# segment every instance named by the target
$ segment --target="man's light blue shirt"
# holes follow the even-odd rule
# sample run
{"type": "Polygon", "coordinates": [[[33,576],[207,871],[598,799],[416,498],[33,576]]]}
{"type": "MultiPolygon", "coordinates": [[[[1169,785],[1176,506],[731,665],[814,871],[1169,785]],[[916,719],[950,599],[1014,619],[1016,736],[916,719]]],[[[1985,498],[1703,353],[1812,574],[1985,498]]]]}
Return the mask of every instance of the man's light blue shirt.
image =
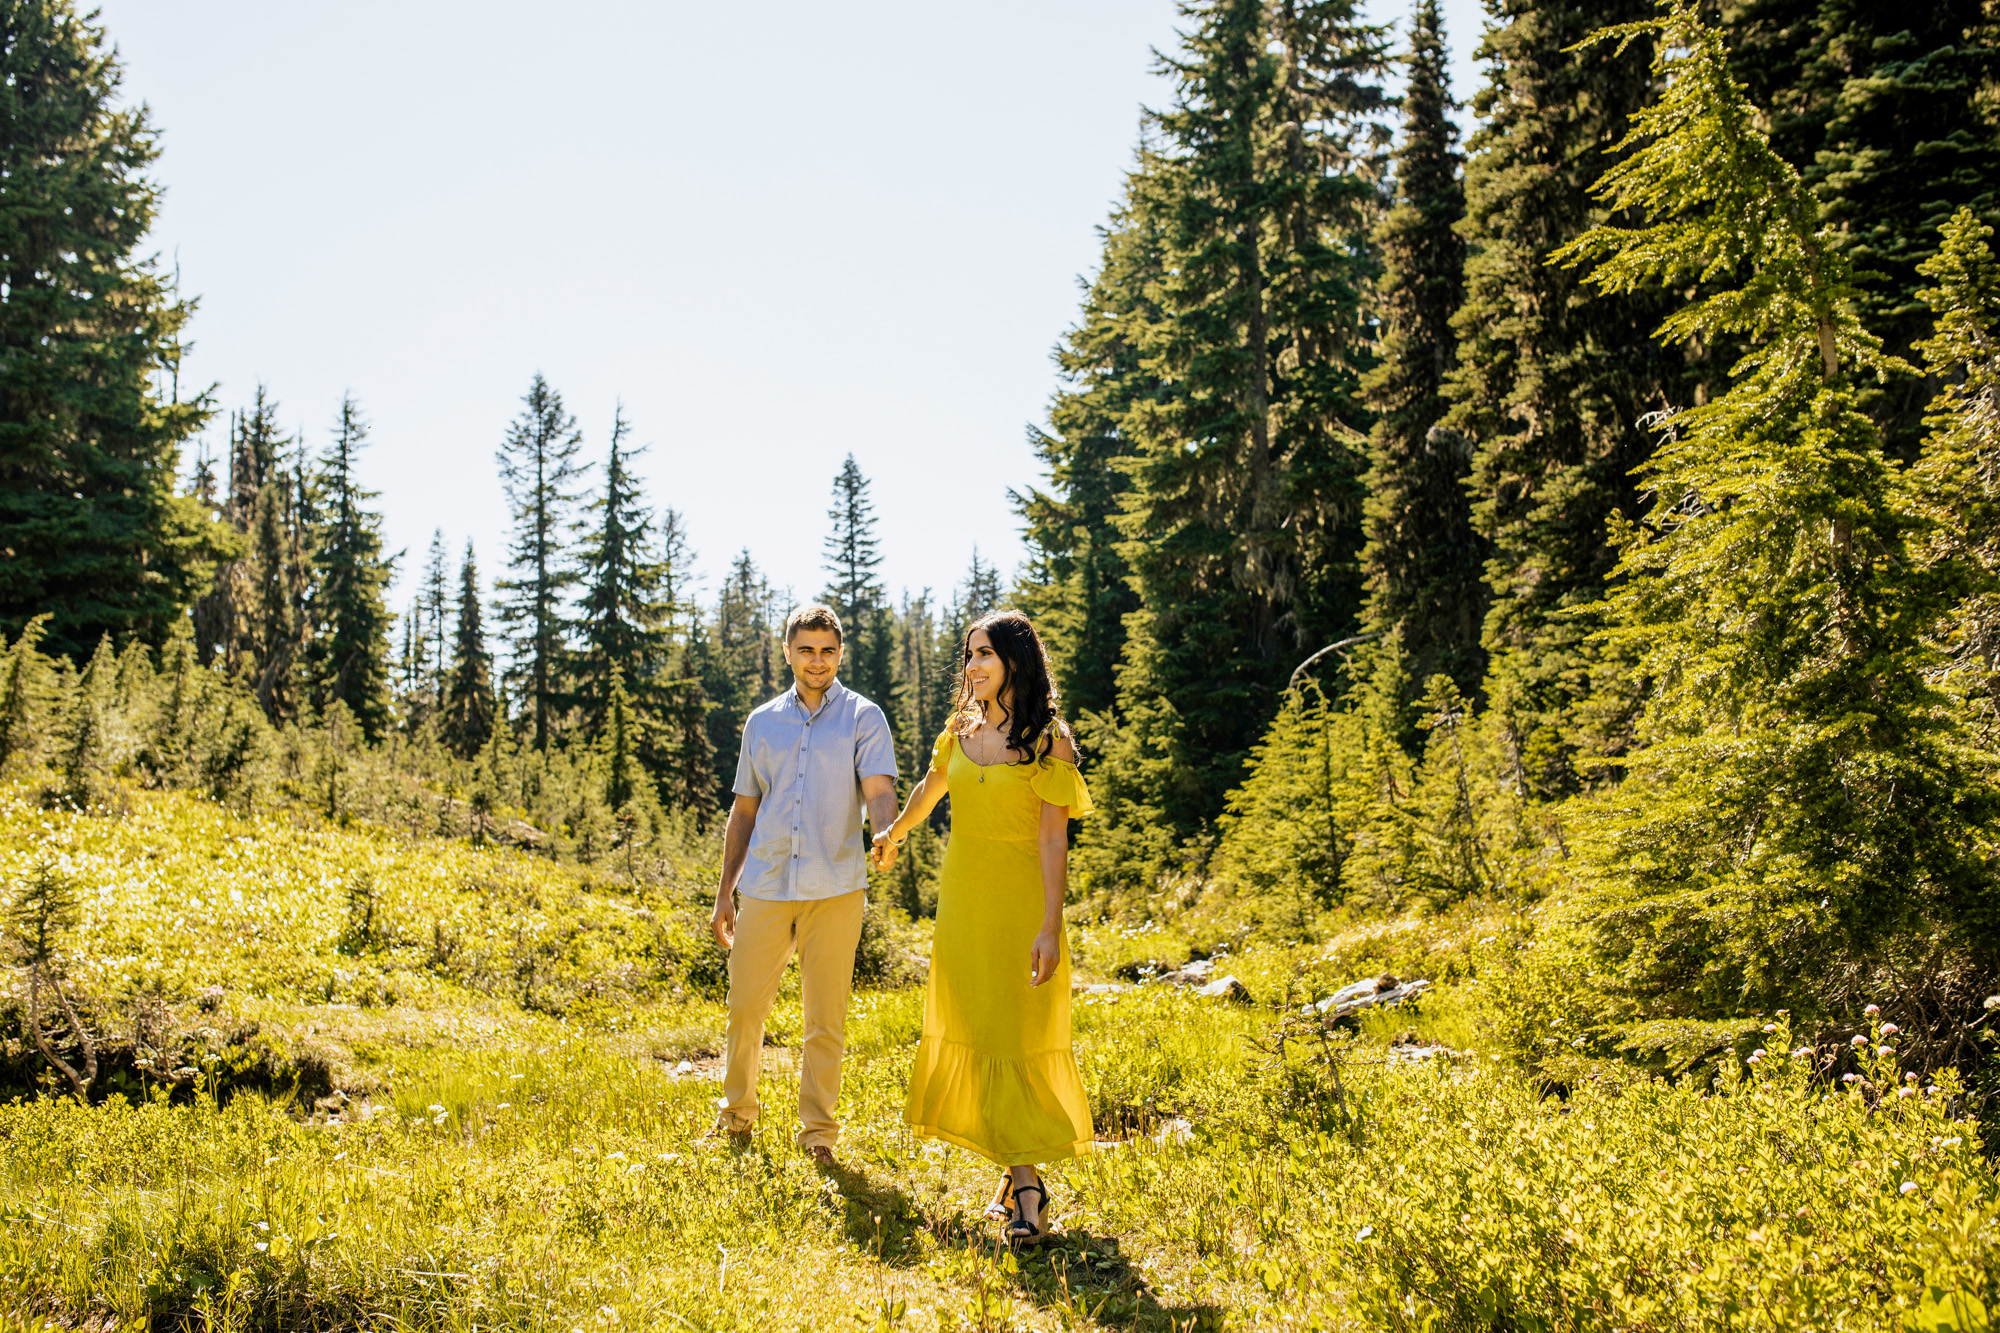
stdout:
{"type": "Polygon", "coordinates": [[[882,708],[834,680],[815,713],[807,710],[795,686],[753,711],[746,719],[734,791],[760,800],[749,851],[738,889],[745,897],[778,901],[818,900],[863,890],[867,883],[861,779],[872,776],[898,776],[892,737],[882,708]]]}

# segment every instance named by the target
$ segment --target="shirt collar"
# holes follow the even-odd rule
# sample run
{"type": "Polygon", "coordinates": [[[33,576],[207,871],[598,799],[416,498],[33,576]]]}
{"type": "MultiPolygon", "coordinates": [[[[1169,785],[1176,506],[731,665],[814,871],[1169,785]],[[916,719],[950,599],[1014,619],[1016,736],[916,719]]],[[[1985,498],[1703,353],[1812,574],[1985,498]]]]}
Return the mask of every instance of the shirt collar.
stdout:
{"type": "MultiPolygon", "coordinates": [[[[847,690],[836,675],[823,696],[820,711],[824,710],[846,694],[847,690]]],[[[796,707],[810,720],[817,717],[817,712],[806,709],[795,680],[787,692],[796,707]]]]}

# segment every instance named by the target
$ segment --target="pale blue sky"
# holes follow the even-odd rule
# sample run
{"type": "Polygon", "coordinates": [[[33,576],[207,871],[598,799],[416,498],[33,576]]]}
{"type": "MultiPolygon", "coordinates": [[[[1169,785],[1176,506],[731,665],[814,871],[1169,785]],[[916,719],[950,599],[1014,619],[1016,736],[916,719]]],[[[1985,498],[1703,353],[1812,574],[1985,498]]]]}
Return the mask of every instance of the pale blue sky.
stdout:
{"type": "MultiPolygon", "coordinates": [[[[243,404],[262,379],[290,424],[323,443],[343,390],[352,390],[374,427],[362,475],[382,496],[391,548],[407,548],[403,585],[438,526],[456,551],[473,537],[489,582],[501,560],[507,520],[491,457],[536,370],[561,391],[600,458],[618,398],[634,424],[654,499],[685,511],[709,587],[744,545],[780,586],[816,592],[830,477],[850,450],[873,481],[890,588],[951,587],[976,545],[1010,573],[1023,554],[1006,491],[1038,479],[1024,432],[1057,384],[1048,351],[1077,311],[1076,280],[1096,263],[1098,226],[1129,162],[1141,103],[1164,100],[1149,48],[1171,46],[1176,15],[1169,0],[1022,0],[976,5],[899,0],[735,6],[607,0],[558,6],[503,0],[354,0],[311,6],[240,0],[102,0],[102,19],[124,57],[128,96],[149,102],[165,142],[157,173],[169,190],[154,240],[200,303],[182,383],[216,383],[225,409],[243,404]]],[[[1470,97],[1477,0],[1449,0],[1459,97],[1470,97]]],[[[1372,16],[1401,21],[1408,6],[1375,0],[1372,16]]]]}

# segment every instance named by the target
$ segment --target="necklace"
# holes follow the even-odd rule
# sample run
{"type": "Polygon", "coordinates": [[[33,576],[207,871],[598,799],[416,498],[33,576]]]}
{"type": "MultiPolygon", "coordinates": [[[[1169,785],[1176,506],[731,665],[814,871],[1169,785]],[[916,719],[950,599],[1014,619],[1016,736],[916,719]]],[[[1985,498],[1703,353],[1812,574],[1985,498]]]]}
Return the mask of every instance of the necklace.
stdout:
{"type": "MultiPolygon", "coordinates": [[[[986,770],[994,765],[982,762],[968,750],[967,757],[977,768],[977,780],[982,784],[986,779],[986,770]]],[[[975,729],[974,734],[990,731],[988,724],[982,724],[975,729]]],[[[1006,748],[1005,741],[1002,739],[1000,751],[1001,760],[1005,760],[1006,748]]],[[[967,738],[961,737],[961,750],[967,749],[962,742],[967,738]]]]}

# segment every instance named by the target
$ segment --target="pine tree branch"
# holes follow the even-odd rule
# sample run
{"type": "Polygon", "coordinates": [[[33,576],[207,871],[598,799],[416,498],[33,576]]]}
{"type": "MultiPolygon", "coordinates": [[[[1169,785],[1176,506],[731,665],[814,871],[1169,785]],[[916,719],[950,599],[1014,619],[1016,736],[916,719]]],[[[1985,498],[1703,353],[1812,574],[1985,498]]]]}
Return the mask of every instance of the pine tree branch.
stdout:
{"type": "Polygon", "coordinates": [[[29,1031],[38,1050],[48,1062],[67,1078],[80,1101],[87,1101],[90,1086],[94,1083],[98,1070],[95,1046],[77,1016],[67,996],[53,975],[48,978],[50,987],[56,995],[73,1037],[85,1054],[85,1070],[81,1075],[51,1047],[42,1028],[40,998],[43,964],[37,960],[30,969],[29,1031]]]}

